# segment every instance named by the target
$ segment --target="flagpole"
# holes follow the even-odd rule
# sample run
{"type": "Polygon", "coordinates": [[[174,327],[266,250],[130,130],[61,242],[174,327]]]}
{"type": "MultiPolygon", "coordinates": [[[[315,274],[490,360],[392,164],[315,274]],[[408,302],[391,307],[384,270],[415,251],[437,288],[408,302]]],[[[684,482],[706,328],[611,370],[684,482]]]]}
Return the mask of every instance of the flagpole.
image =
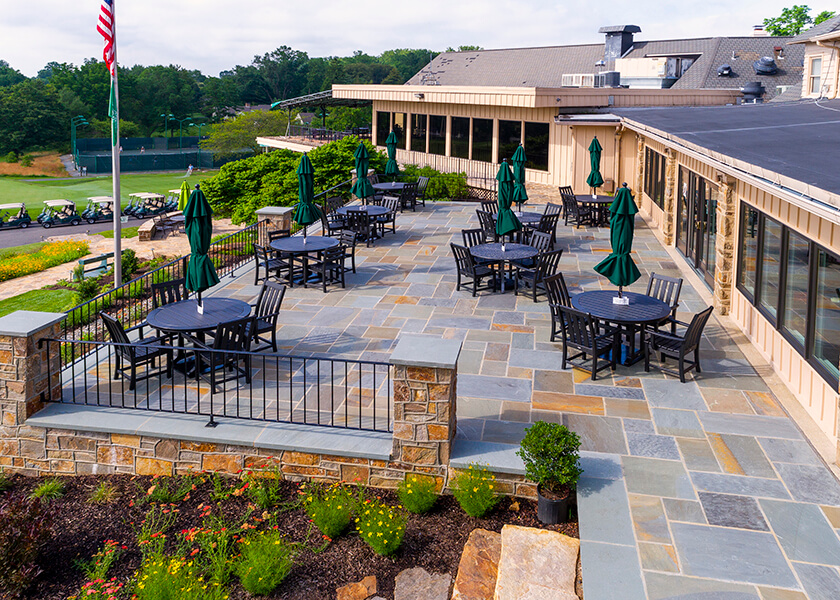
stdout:
{"type": "Polygon", "coordinates": [[[112,43],[113,52],[112,91],[113,106],[110,106],[112,134],[112,178],[114,253],[114,289],[122,285],[121,250],[121,212],[119,132],[119,106],[116,31],[116,0],[111,0],[113,38],[112,43]]]}

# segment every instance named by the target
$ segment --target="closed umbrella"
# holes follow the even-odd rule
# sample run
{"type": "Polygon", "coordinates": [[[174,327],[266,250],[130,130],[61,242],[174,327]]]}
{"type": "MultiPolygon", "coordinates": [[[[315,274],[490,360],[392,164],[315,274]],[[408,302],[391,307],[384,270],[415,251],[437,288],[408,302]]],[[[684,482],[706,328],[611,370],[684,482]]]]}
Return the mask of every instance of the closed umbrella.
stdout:
{"type": "Polygon", "coordinates": [[[397,137],[394,131],[391,131],[388,136],[385,144],[387,149],[388,161],[387,161],[384,174],[387,176],[393,176],[394,180],[399,173],[398,165],[395,159],[396,155],[396,150],[398,143],[397,137]]]}
{"type": "Polygon", "coordinates": [[[512,157],[512,171],[514,179],[513,194],[513,202],[518,203],[520,212],[522,211],[521,205],[526,202],[528,198],[525,186],[525,164],[527,160],[523,146],[520,144],[512,157]]]}
{"type": "Polygon", "coordinates": [[[203,192],[197,183],[184,210],[185,222],[185,229],[190,245],[191,253],[186,272],[186,287],[198,294],[198,311],[203,312],[201,292],[217,284],[219,280],[212,259],[207,255],[211,242],[213,225],[212,218],[212,210],[203,192]]]}
{"type": "Polygon", "coordinates": [[[367,149],[361,141],[354,153],[357,179],[351,190],[354,195],[363,200],[374,195],[374,190],[367,178],[370,157],[367,149]]]}
{"type": "Polygon", "coordinates": [[[634,216],[638,210],[626,182],[617,193],[615,199],[609,208],[611,214],[610,223],[610,237],[612,253],[594,267],[595,271],[606,277],[615,285],[619,286],[619,298],[622,298],[622,287],[629,285],[639,279],[641,275],[630,255],[634,232],[634,216]]]}
{"type": "Polygon", "coordinates": [[[317,207],[313,204],[314,194],[314,169],[312,164],[306,153],[304,153],[297,168],[299,200],[294,216],[294,220],[303,228],[304,245],[306,242],[306,230],[307,226],[321,219],[317,207]]]}
{"type": "Polygon", "coordinates": [[[588,149],[590,153],[591,171],[585,182],[592,188],[593,198],[595,195],[595,188],[602,186],[604,182],[600,170],[600,163],[602,148],[595,135],[588,149]]]}
{"type": "Polygon", "coordinates": [[[521,229],[521,224],[511,208],[513,196],[514,180],[513,175],[505,158],[501,165],[497,174],[496,178],[498,182],[498,213],[496,225],[496,232],[498,236],[502,237],[502,246],[504,252],[504,236],[521,229]]]}
{"type": "Polygon", "coordinates": [[[183,181],[180,189],[180,193],[178,205],[178,210],[183,212],[186,207],[190,197],[190,193],[189,186],[186,181],[183,181]]]}

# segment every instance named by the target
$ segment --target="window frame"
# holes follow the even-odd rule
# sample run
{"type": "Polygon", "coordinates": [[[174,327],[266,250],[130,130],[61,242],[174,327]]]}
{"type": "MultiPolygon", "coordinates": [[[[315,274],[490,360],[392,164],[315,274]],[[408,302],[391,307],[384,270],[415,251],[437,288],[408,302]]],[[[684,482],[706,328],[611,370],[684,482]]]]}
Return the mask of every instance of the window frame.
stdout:
{"type": "Polygon", "coordinates": [[[809,62],[808,79],[808,92],[809,96],[820,95],[821,91],[822,75],[822,68],[823,56],[816,56],[811,58],[809,62]],[[815,75],[814,66],[819,63],[819,70],[815,75]],[[816,82],[816,90],[814,85],[816,82]]]}

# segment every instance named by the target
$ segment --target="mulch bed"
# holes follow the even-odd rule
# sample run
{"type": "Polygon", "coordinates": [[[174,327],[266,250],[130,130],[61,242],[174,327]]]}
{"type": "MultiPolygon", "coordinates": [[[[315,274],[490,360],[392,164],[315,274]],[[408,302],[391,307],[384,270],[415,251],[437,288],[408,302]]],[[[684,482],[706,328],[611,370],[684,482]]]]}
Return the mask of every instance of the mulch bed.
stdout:
{"type": "MultiPolygon", "coordinates": [[[[337,588],[370,575],[376,575],[379,596],[393,598],[395,576],[402,570],[418,566],[435,573],[448,573],[454,578],[464,545],[470,532],[477,527],[499,532],[505,523],[553,530],[578,538],[577,522],[553,526],[543,526],[536,518],[536,502],[518,499],[518,511],[511,498],[504,498],[488,516],[478,519],[467,516],[451,495],[440,498],[431,512],[424,515],[410,515],[402,547],[392,558],[378,556],[354,533],[350,532],[331,542],[324,551],[316,554],[308,550],[302,552],[289,576],[271,598],[310,600],[335,598],[337,588]]],[[[131,502],[152,485],[152,478],[123,475],[109,476],[82,476],[65,479],[66,495],[50,503],[55,518],[53,534],[37,560],[45,571],[24,597],[41,600],[63,600],[78,593],[85,579],[73,561],[88,560],[109,538],[129,547],[109,574],[126,583],[142,563],[133,528],[139,525],[150,505],[131,502]],[[110,504],[91,504],[88,500],[92,491],[104,479],[119,490],[119,498],[110,504]]],[[[199,485],[179,506],[178,520],[168,536],[172,542],[180,530],[201,526],[198,505],[213,504],[212,485],[207,482],[199,485]]],[[[310,525],[303,508],[282,513],[278,527],[293,540],[302,540],[310,525]]],[[[237,523],[248,510],[249,500],[244,497],[231,497],[219,505],[228,520],[237,523]]],[[[44,479],[15,476],[12,491],[28,493],[44,479]]],[[[230,600],[239,600],[253,597],[235,582],[230,587],[230,600]]],[[[298,483],[282,482],[286,500],[297,499],[298,483]]],[[[390,504],[398,504],[396,495],[388,491],[368,490],[390,504]]]]}

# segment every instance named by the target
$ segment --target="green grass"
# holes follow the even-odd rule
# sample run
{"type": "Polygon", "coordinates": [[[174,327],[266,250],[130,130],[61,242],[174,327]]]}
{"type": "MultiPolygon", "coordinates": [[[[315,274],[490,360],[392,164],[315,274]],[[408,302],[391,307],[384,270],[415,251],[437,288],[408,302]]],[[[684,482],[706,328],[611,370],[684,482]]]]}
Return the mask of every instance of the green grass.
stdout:
{"type": "MultiPolygon", "coordinates": [[[[33,218],[42,211],[44,200],[63,199],[75,202],[80,213],[87,205],[87,198],[93,196],[110,196],[112,192],[112,180],[110,176],[91,176],[84,178],[61,179],[47,178],[32,179],[23,177],[0,177],[0,203],[24,202],[33,218]]],[[[122,174],[120,178],[122,205],[127,205],[129,194],[137,192],[154,192],[167,195],[168,190],[179,188],[185,179],[184,173],[143,173],[141,174],[122,174]]],[[[192,189],[196,183],[215,175],[217,171],[195,173],[186,180],[192,189]]]]}
{"type": "MultiPolygon", "coordinates": [[[[139,225],[134,227],[126,227],[121,229],[121,239],[131,238],[136,238],[139,234],[139,225]]],[[[105,230],[96,234],[102,236],[106,238],[113,238],[114,234],[113,230],[105,230]]]]}
{"type": "Polygon", "coordinates": [[[64,495],[65,489],[64,483],[59,479],[53,478],[44,481],[33,490],[30,497],[35,498],[40,498],[42,502],[46,502],[57,499],[64,495]]]}
{"type": "Polygon", "coordinates": [[[0,260],[5,259],[24,254],[32,254],[37,252],[46,245],[46,242],[37,242],[35,243],[0,249],[0,260]]]}
{"type": "Polygon", "coordinates": [[[78,304],[76,293],[70,290],[61,289],[57,290],[33,290],[0,301],[0,316],[4,316],[18,310],[25,310],[45,312],[65,312],[78,304]]]}

